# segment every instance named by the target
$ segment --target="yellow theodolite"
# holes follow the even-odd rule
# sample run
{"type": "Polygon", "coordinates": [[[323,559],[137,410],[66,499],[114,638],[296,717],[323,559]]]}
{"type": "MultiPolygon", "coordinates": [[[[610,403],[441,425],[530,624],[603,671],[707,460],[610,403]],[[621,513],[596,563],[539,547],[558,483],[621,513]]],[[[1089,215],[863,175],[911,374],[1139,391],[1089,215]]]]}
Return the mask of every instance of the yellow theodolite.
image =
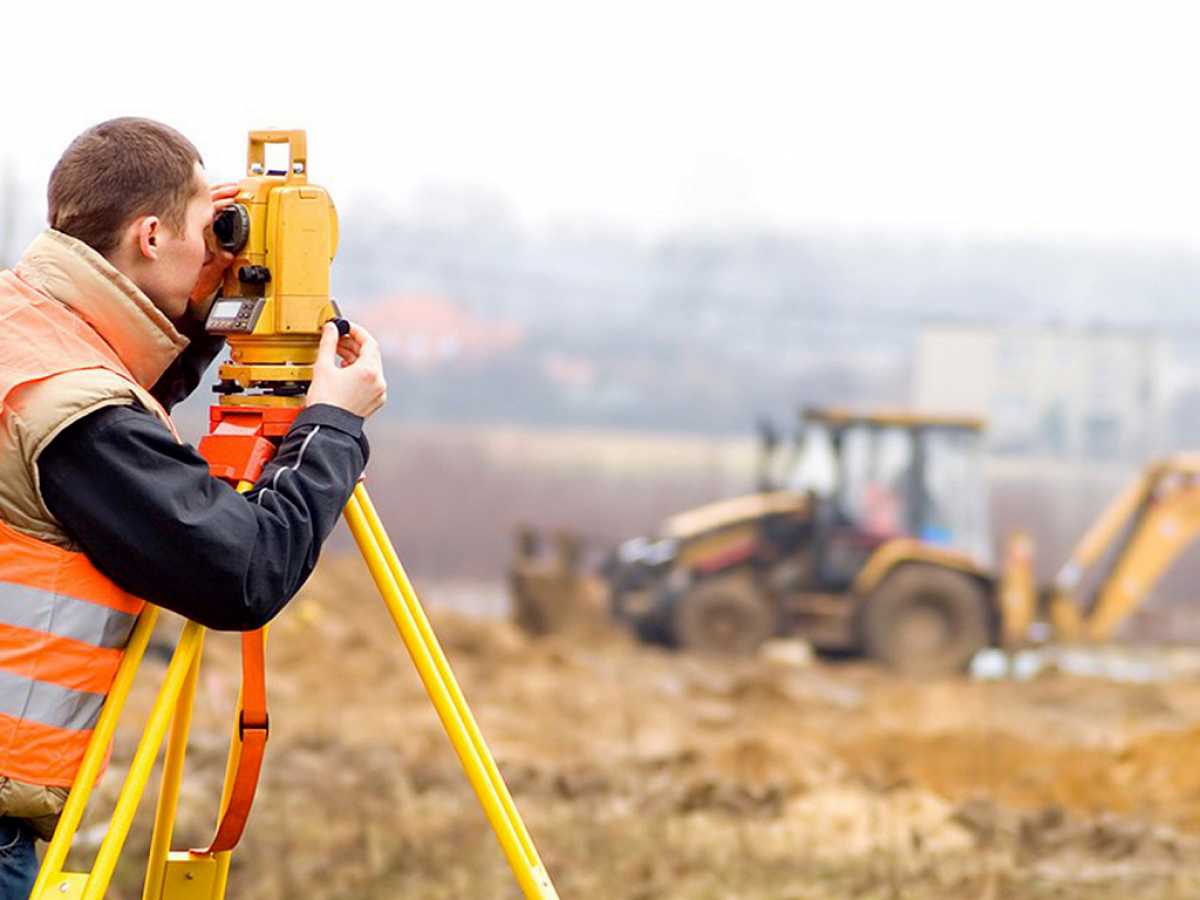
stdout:
{"type": "MultiPolygon", "coordinates": [[[[235,202],[213,221],[214,238],[236,256],[206,323],[207,331],[227,335],[232,359],[219,368],[221,401],[211,409],[211,431],[199,444],[213,474],[248,490],[304,403],[323,325],[332,319],[346,332],[330,292],[330,266],[336,250],[338,230],[335,208],[325,189],[307,183],[307,145],[304,131],[254,131],[249,136],[247,175],[235,202]],[[290,155],[286,171],[265,169],[266,146],[286,143],[290,155]]],[[[206,849],[170,851],[205,629],[193,622],[185,624],[90,873],[62,870],[157,618],[158,608],[147,605],[131,636],[30,897],[36,900],[99,900],[105,895],[164,738],[168,740],[142,900],[224,900],[232,850],[241,836],[255,788],[268,730],[264,675],[265,630],[243,634],[243,689],[238,703],[216,836],[206,849]]],[[[372,502],[360,482],[344,510],[347,523],[525,897],[552,900],[558,897],[372,502]]]]}
{"type": "Polygon", "coordinates": [[[250,133],[248,173],[234,202],[217,216],[212,226],[217,242],[236,257],[226,274],[221,298],[211,307],[206,330],[227,335],[232,360],[220,367],[221,390],[227,394],[227,405],[257,404],[261,399],[232,396],[238,391],[263,387],[273,396],[300,396],[311,379],[321,327],[340,314],[330,292],[330,264],[337,250],[338,224],[336,209],[326,189],[307,182],[307,141],[303,131],[250,133]],[[290,152],[286,170],[266,170],[266,145],[286,142],[290,152]]]}

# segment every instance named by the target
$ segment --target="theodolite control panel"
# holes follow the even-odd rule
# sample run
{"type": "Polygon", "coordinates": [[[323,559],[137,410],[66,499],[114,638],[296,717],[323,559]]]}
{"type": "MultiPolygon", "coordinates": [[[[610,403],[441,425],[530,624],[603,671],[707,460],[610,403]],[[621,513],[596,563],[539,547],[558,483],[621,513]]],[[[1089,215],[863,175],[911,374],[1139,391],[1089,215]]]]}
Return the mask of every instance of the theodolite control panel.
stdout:
{"type": "Polygon", "coordinates": [[[205,330],[209,333],[224,334],[253,333],[266,301],[262,298],[240,298],[238,299],[218,299],[213,303],[206,321],[205,330]]]}

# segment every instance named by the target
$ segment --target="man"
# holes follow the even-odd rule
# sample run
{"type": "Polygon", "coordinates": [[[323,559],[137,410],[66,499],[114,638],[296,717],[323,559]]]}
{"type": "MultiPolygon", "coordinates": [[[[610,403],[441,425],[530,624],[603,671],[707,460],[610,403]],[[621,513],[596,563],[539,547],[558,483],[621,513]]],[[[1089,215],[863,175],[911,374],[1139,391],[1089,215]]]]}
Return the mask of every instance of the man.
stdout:
{"type": "Polygon", "coordinates": [[[164,124],[125,117],[90,128],[70,145],[50,175],[48,229],[35,240],[12,271],[0,272],[0,897],[27,897],[36,875],[35,836],[49,838],[138,612],[146,600],[218,630],[251,630],[269,621],[304,583],[368,459],[362,421],[382,406],[387,394],[377,342],[359,326],[340,340],[332,323],[323,332],[307,403],[253,490],[243,496],[210,475],[203,457],[176,436],[167,411],[195,388],[224,340],[204,333],[203,321],[232,256],[212,248],[213,211],[231,203],[236,186],[207,187],[200,155],[186,138],[164,124]]]}

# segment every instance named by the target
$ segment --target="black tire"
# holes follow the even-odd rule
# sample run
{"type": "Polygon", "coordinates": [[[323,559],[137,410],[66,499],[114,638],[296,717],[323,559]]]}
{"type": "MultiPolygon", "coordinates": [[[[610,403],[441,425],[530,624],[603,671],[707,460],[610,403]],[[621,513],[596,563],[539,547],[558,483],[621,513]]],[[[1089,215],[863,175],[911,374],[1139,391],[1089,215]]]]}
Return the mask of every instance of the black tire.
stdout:
{"type": "Polygon", "coordinates": [[[990,633],[986,596],[978,582],[961,573],[928,565],[906,565],[887,577],[883,584],[865,601],[860,620],[864,650],[868,656],[902,672],[924,676],[963,671],[977,651],[989,645],[990,633]]]}
{"type": "Polygon", "coordinates": [[[710,577],[700,581],[676,601],[672,619],[676,644],[681,648],[712,655],[743,656],[752,653],[775,632],[776,617],[771,605],[748,571],[710,577]]]}
{"type": "Polygon", "coordinates": [[[625,590],[618,586],[610,587],[609,613],[613,620],[631,629],[632,633],[642,642],[656,645],[669,646],[673,645],[669,607],[663,598],[664,591],[660,583],[648,589],[643,586],[642,591],[651,590],[653,606],[649,609],[644,608],[645,600],[638,604],[639,612],[635,614],[629,610],[630,595],[640,593],[636,590],[625,590]]]}
{"type": "Polygon", "coordinates": [[[674,647],[674,642],[669,620],[659,616],[636,619],[632,624],[632,628],[635,635],[642,643],[666,647],[674,647]]]}

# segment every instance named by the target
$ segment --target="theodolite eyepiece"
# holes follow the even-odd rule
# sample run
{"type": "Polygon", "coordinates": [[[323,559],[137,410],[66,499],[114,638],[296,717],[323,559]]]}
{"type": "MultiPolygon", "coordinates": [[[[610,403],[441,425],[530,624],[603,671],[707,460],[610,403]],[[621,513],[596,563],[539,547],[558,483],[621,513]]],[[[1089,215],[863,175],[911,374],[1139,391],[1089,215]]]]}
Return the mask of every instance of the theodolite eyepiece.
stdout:
{"type": "Polygon", "coordinates": [[[249,210],[243,205],[238,202],[222,210],[214,219],[212,225],[214,235],[219,245],[228,252],[236,254],[244,248],[249,238],[251,222],[249,210]]]}

